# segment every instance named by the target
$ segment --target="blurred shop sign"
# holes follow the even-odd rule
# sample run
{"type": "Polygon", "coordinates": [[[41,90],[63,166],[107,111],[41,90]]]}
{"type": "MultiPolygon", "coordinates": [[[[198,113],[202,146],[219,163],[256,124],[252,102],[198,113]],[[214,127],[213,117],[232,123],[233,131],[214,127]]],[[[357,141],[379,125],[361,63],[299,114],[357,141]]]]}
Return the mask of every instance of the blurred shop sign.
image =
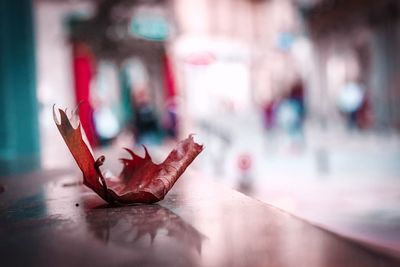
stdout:
{"type": "Polygon", "coordinates": [[[184,62],[188,64],[199,66],[203,66],[208,65],[212,63],[216,60],[216,56],[213,53],[209,52],[199,52],[195,53],[192,53],[188,55],[184,58],[184,62]]]}
{"type": "Polygon", "coordinates": [[[206,38],[190,36],[186,35],[187,36],[181,36],[175,40],[174,44],[177,55],[186,63],[190,65],[200,65],[202,66],[209,65],[218,61],[224,62],[241,63],[245,64],[249,62],[251,56],[249,47],[246,44],[228,39],[224,39],[206,38]]]}
{"type": "Polygon", "coordinates": [[[155,41],[164,41],[169,37],[170,33],[170,24],[168,20],[163,16],[159,14],[156,14],[149,12],[138,13],[134,15],[131,20],[130,25],[129,32],[136,37],[148,40],[155,41]]]}

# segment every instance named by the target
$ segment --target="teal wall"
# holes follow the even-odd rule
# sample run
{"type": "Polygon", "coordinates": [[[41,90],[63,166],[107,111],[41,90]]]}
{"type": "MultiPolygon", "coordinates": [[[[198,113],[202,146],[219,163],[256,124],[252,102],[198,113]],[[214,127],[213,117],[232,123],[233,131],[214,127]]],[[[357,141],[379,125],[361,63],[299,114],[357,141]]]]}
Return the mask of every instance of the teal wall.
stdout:
{"type": "Polygon", "coordinates": [[[31,0],[1,0],[0,3],[0,176],[12,174],[31,170],[39,167],[40,151],[38,121],[38,110],[36,97],[34,32],[32,2],[31,0]]]}

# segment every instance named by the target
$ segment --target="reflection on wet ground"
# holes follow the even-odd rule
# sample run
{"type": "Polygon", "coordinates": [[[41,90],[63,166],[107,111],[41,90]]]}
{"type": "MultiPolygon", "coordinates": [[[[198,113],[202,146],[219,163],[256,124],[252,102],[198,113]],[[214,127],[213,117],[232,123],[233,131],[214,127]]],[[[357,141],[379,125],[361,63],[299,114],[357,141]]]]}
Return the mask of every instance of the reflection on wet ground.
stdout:
{"type": "Polygon", "coordinates": [[[144,246],[148,245],[152,245],[159,239],[173,239],[185,246],[196,249],[201,255],[201,245],[205,236],[198,231],[179,216],[165,207],[156,204],[154,205],[141,205],[125,207],[111,207],[103,205],[91,210],[86,213],[86,219],[89,229],[93,233],[95,237],[107,243],[111,242],[124,247],[132,246],[136,248],[139,244],[144,246]]]}
{"type": "Polygon", "coordinates": [[[208,238],[201,233],[175,213],[169,209],[160,205],[140,205],[120,207],[111,207],[106,204],[93,193],[77,183],[74,176],[61,176],[44,184],[40,177],[35,177],[37,184],[33,181],[23,180],[14,181],[5,179],[6,183],[10,185],[11,189],[1,200],[0,211],[0,240],[0,262],[4,262],[8,265],[52,265],[51,262],[58,266],[61,261],[74,265],[80,262],[82,253],[94,254],[98,249],[108,252],[92,260],[95,265],[106,266],[128,262],[146,266],[156,266],[163,264],[170,266],[193,266],[201,256],[202,242],[208,238]],[[69,251],[73,254],[74,258],[65,259],[60,251],[69,251]],[[111,262],[103,257],[107,255],[115,257],[111,262]],[[26,257],[14,257],[22,254],[26,257]],[[179,264],[175,265],[177,258],[179,264]]]}

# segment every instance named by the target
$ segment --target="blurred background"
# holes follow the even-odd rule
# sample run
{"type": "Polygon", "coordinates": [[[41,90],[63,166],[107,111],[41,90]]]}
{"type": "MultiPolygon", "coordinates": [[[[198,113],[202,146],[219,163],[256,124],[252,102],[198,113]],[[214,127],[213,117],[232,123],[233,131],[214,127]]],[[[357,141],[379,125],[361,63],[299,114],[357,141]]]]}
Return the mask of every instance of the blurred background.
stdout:
{"type": "Polygon", "coordinates": [[[79,105],[79,115],[84,130],[97,155],[107,155],[108,168],[117,172],[120,167],[117,158],[123,146],[132,147],[145,143],[160,161],[179,139],[195,132],[197,140],[205,145],[205,150],[195,162],[195,168],[200,174],[335,232],[395,253],[400,254],[400,55],[400,2],[395,0],[92,0],[4,0],[0,5],[0,176],[9,176],[40,169],[55,169],[70,168],[74,163],[53,121],[52,106],[73,109],[79,105]]]}

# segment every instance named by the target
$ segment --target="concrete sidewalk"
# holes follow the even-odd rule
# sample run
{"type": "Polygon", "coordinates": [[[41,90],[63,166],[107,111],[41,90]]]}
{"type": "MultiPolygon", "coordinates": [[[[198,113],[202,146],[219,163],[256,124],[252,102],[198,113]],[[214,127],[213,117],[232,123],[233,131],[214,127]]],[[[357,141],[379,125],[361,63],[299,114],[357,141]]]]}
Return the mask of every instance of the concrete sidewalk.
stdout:
{"type": "Polygon", "coordinates": [[[206,149],[201,157],[203,170],[216,179],[248,195],[287,211],[304,219],[340,234],[380,247],[392,253],[400,255],[400,137],[393,134],[379,135],[371,133],[349,132],[339,129],[331,129],[325,132],[308,127],[305,132],[303,142],[292,143],[282,131],[268,136],[257,124],[231,123],[237,127],[232,129],[229,145],[224,145],[220,138],[209,132],[205,132],[206,149]],[[253,159],[250,171],[241,171],[237,165],[238,158],[245,153],[253,159]]]}

